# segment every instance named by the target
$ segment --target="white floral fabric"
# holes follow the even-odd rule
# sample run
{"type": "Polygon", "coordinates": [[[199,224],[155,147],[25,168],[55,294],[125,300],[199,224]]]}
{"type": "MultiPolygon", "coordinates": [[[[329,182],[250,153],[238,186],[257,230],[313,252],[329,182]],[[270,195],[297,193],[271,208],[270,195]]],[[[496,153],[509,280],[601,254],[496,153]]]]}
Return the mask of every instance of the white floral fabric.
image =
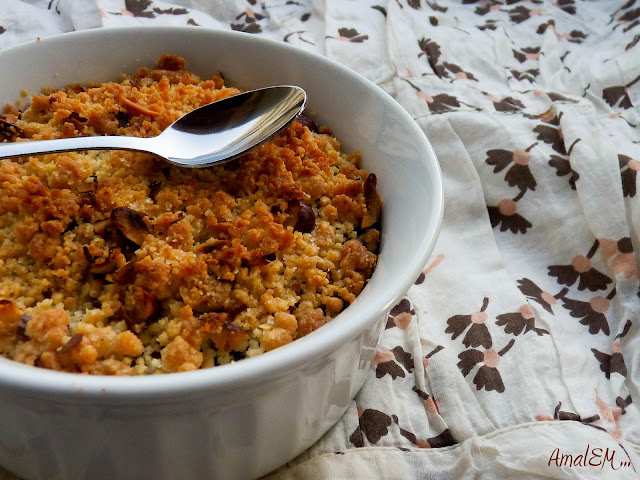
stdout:
{"type": "Polygon", "coordinates": [[[350,67],[384,88],[409,112],[431,140],[443,170],[446,207],[441,235],[429,262],[404,299],[390,313],[369,378],[343,418],[312,448],[268,477],[273,478],[638,478],[640,471],[640,293],[637,252],[640,247],[640,196],[637,185],[640,157],[640,4],[635,0],[601,2],[578,0],[292,0],[172,0],[24,0],[4,3],[0,9],[0,47],[76,29],[139,25],[176,25],[233,30],[268,37],[328,56],[350,67]]]}

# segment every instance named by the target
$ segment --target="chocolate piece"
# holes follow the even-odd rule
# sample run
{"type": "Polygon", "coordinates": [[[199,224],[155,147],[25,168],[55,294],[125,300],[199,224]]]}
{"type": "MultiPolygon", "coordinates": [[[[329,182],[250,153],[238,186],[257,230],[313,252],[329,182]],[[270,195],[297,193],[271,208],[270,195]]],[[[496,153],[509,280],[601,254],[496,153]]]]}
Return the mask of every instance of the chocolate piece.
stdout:
{"type": "Polygon", "coordinates": [[[291,214],[296,216],[296,222],[294,226],[294,230],[304,233],[311,233],[315,227],[315,215],[311,207],[301,200],[292,200],[289,204],[289,209],[291,214]]]}
{"type": "Polygon", "coordinates": [[[377,177],[373,174],[369,174],[364,183],[364,193],[367,210],[361,221],[360,227],[363,229],[369,228],[377,223],[381,213],[382,205],[382,201],[377,191],[377,177]]]}
{"type": "Polygon", "coordinates": [[[59,354],[63,354],[67,353],[73,349],[75,347],[80,344],[83,338],[83,334],[74,334],[67,343],[58,349],[57,352],[59,354]]]}

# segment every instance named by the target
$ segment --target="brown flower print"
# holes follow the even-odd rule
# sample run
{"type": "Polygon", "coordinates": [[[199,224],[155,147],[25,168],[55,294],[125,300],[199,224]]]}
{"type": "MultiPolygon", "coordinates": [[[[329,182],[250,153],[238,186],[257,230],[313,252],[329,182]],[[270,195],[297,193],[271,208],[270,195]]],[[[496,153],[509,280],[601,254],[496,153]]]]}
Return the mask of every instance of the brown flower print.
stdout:
{"type": "Polygon", "coordinates": [[[627,320],[623,329],[622,333],[618,334],[612,344],[611,350],[611,354],[601,352],[594,348],[590,349],[600,364],[601,371],[605,373],[606,378],[609,379],[612,373],[618,373],[624,377],[627,375],[627,370],[624,358],[621,353],[620,343],[620,339],[625,337],[629,331],[632,325],[631,320],[627,320]]]}
{"type": "Polygon", "coordinates": [[[395,306],[391,309],[385,329],[393,328],[396,327],[405,330],[408,326],[416,311],[412,307],[410,301],[406,298],[404,298],[395,306]]]}
{"type": "Polygon", "coordinates": [[[502,24],[498,23],[496,20],[488,19],[484,25],[478,25],[476,28],[481,31],[489,30],[494,31],[500,26],[502,26],[502,24]]]}
{"type": "Polygon", "coordinates": [[[621,86],[613,86],[603,89],[602,97],[610,106],[615,107],[617,106],[624,109],[628,109],[634,107],[628,94],[628,89],[640,80],[640,75],[625,85],[621,86]]]}
{"type": "Polygon", "coordinates": [[[547,22],[545,22],[539,25],[535,33],[542,35],[548,30],[550,30],[555,33],[555,35],[558,41],[566,40],[570,42],[579,44],[583,42],[588,36],[585,32],[576,29],[572,30],[568,33],[564,33],[557,30],[554,19],[552,19],[547,22]]]}
{"type": "Polygon", "coordinates": [[[561,421],[576,421],[588,425],[592,424],[600,419],[600,415],[594,415],[589,417],[583,418],[578,414],[573,412],[563,411],[561,410],[562,402],[558,402],[555,408],[554,412],[553,417],[547,414],[540,414],[536,416],[536,421],[552,421],[556,420],[561,421]]]}
{"type": "Polygon", "coordinates": [[[425,0],[427,5],[434,11],[443,12],[441,13],[447,12],[448,8],[448,7],[441,6],[436,3],[438,2],[425,0]]]}
{"type": "Polygon", "coordinates": [[[556,169],[556,175],[560,177],[569,175],[569,179],[568,182],[572,190],[576,190],[576,183],[580,178],[579,174],[572,169],[570,162],[568,158],[564,158],[556,155],[551,155],[548,165],[556,169]]]}
{"type": "Polygon", "coordinates": [[[496,316],[496,325],[504,327],[505,333],[517,336],[524,332],[525,334],[531,331],[535,332],[538,336],[549,334],[548,330],[535,327],[535,315],[533,310],[529,304],[525,303],[519,308],[517,312],[503,314],[496,316]]]}
{"type": "Polygon", "coordinates": [[[135,17],[154,18],[156,15],[151,11],[145,10],[152,4],[152,0],[125,0],[125,10],[131,14],[135,17]]]}
{"type": "MultiPolygon", "coordinates": [[[[627,52],[636,45],[640,42],[640,34],[636,34],[632,40],[632,41],[628,43],[625,47],[625,52],[627,52]]],[[[1,26],[0,28],[0,33],[2,33],[1,29],[3,28],[1,26]]]]}
{"type": "Polygon", "coordinates": [[[425,369],[428,367],[429,363],[429,359],[434,355],[440,351],[444,349],[444,347],[440,345],[438,345],[422,359],[423,365],[425,369]]]}
{"type": "MultiPolygon", "coordinates": [[[[244,11],[239,14],[235,17],[235,21],[241,21],[241,23],[231,24],[232,30],[239,31],[246,33],[261,33],[262,29],[258,22],[268,17],[254,10],[251,6],[247,6],[244,11]]],[[[257,2],[249,1],[252,6],[255,6],[257,2]]]]}
{"type": "Polygon", "coordinates": [[[498,99],[498,98],[490,94],[483,92],[486,98],[492,102],[494,107],[496,111],[512,113],[521,111],[524,107],[524,104],[520,101],[509,96],[502,99],[498,99]]]}
{"type": "Polygon", "coordinates": [[[515,234],[520,233],[526,233],[528,229],[533,225],[524,217],[517,213],[517,201],[525,193],[524,189],[519,195],[513,199],[501,199],[497,206],[488,206],[487,208],[492,227],[493,229],[500,225],[500,231],[504,232],[508,230],[515,234]]]}
{"type": "Polygon", "coordinates": [[[374,364],[376,367],[376,378],[381,378],[388,374],[394,381],[397,377],[405,378],[405,371],[411,373],[415,367],[412,355],[404,350],[401,346],[397,346],[390,350],[378,350],[374,358],[374,364]]]}
{"type": "Polygon", "coordinates": [[[421,273],[417,279],[416,278],[415,284],[418,285],[423,283],[427,275],[440,264],[445,257],[444,254],[438,254],[431,264],[426,267],[421,273]]]}
{"type": "Polygon", "coordinates": [[[475,109],[475,107],[459,101],[456,97],[443,93],[432,96],[424,91],[405,78],[404,80],[416,90],[417,97],[425,101],[429,105],[429,110],[433,113],[441,113],[456,110],[454,109],[458,108],[462,105],[464,105],[475,109]]]}
{"type": "Polygon", "coordinates": [[[593,292],[605,289],[613,282],[611,278],[592,267],[591,260],[600,246],[600,242],[597,238],[592,247],[586,256],[582,255],[576,255],[572,260],[570,265],[553,265],[548,267],[548,274],[556,278],[559,284],[564,285],[571,286],[579,279],[578,290],[583,290],[587,289],[593,292]]]}
{"type": "Polygon", "coordinates": [[[418,40],[418,44],[420,51],[417,57],[425,56],[431,68],[438,77],[443,77],[447,75],[443,65],[437,65],[441,54],[440,46],[429,38],[424,38],[424,37],[418,40]]]}
{"type": "MultiPolygon", "coordinates": [[[[463,70],[462,68],[455,64],[447,62],[443,62],[443,67],[454,75],[452,80],[469,80],[478,81],[472,73],[463,70]]],[[[449,78],[449,76],[447,73],[446,77],[449,78]]]]}
{"type": "Polygon", "coordinates": [[[582,301],[570,299],[566,297],[562,299],[564,307],[569,310],[572,317],[580,319],[580,323],[589,327],[589,333],[593,335],[597,334],[602,331],[608,336],[610,333],[609,325],[607,320],[605,314],[610,308],[610,302],[616,294],[615,287],[606,297],[602,296],[597,296],[588,301],[582,301]]]}
{"type": "Polygon", "coordinates": [[[437,436],[425,439],[419,438],[413,433],[400,427],[397,416],[393,415],[392,420],[398,425],[399,433],[413,444],[419,448],[439,448],[453,445],[456,443],[448,429],[446,429],[437,436]]]}
{"type": "Polygon", "coordinates": [[[627,278],[638,278],[638,268],[631,239],[628,237],[624,237],[617,241],[603,238],[598,239],[600,243],[602,252],[604,256],[608,261],[611,270],[614,275],[623,275],[627,278]]]}
{"type": "Polygon", "coordinates": [[[386,8],[380,5],[372,5],[371,8],[378,11],[385,17],[387,17],[387,12],[386,8]]]}
{"type": "Polygon", "coordinates": [[[157,7],[156,6],[153,10],[155,14],[156,13],[160,15],[184,15],[189,13],[189,12],[186,8],[172,7],[164,9],[157,7]]]}
{"type": "Polygon", "coordinates": [[[485,311],[489,303],[489,299],[485,297],[480,311],[465,315],[454,315],[447,320],[447,327],[444,333],[452,335],[452,341],[458,337],[470,326],[462,341],[465,347],[475,347],[482,346],[488,349],[492,347],[492,339],[486,324],[488,316],[485,311]]]}
{"type": "Polygon", "coordinates": [[[483,352],[475,349],[467,350],[462,352],[458,355],[459,361],[457,365],[465,378],[477,364],[482,363],[473,379],[475,385],[477,390],[496,391],[503,394],[505,387],[497,367],[501,361],[501,357],[509,351],[515,342],[512,338],[505,347],[498,352],[492,349],[488,349],[483,352]]]}
{"type": "Polygon", "coordinates": [[[510,69],[510,73],[512,74],[515,79],[519,81],[526,80],[530,82],[535,82],[536,78],[539,74],[539,69],[534,68],[532,69],[522,70],[510,69]]]}
{"type": "Polygon", "coordinates": [[[553,314],[552,306],[557,304],[558,299],[562,298],[568,291],[566,287],[561,290],[555,295],[543,290],[532,281],[526,278],[517,281],[519,290],[530,300],[532,300],[540,304],[544,309],[553,314]]]}
{"type": "MultiPolygon", "coordinates": [[[[568,183],[573,190],[576,190],[576,183],[580,177],[578,173],[572,169],[570,161],[570,156],[574,146],[582,140],[579,138],[574,141],[570,147],[568,152],[564,153],[564,142],[560,131],[558,128],[558,141],[556,142],[552,140],[552,148],[562,154],[564,156],[552,155],[548,163],[552,167],[556,169],[556,175],[560,177],[569,175],[568,183]]],[[[541,139],[547,143],[549,143],[550,138],[543,135],[541,130],[538,139],[541,139]]]]}
{"type": "Polygon", "coordinates": [[[511,151],[500,149],[487,150],[487,159],[485,160],[488,165],[494,166],[493,173],[498,173],[510,166],[505,175],[505,179],[509,186],[515,186],[522,190],[535,190],[537,183],[530,170],[528,165],[531,159],[530,150],[538,144],[534,143],[524,150],[519,150],[511,151]]]}
{"type": "MultiPolygon", "coordinates": [[[[614,28],[615,29],[619,26],[624,26],[624,33],[634,28],[640,24],[640,8],[635,8],[626,11],[617,19],[617,23],[614,28]]],[[[623,10],[625,10],[629,8],[636,3],[632,1],[628,1],[625,5],[615,12],[611,19],[623,10]]]]}
{"type": "Polygon", "coordinates": [[[640,160],[634,159],[628,156],[622,154],[618,154],[618,158],[621,174],[623,193],[624,197],[635,197],[637,190],[637,185],[636,181],[637,177],[637,173],[640,169],[640,160]]]}
{"type": "Polygon", "coordinates": [[[369,36],[365,34],[361,34],[354,28],[343,27],[338,29],[338,37],[328,36],[325,38],[330,38],[345,42],[357,43],[361,43],[368,40],[369,36]]]}
{"type": "Polygon", "coordinates": [[[570,14],[575,14],[577,10],[576,9],[574,0],[557,0],[552,4],[555,6],[570,14]]]}
{"type": "Polygon", "coordinates": [[[438,435],[427,439],[427,445],[424,445],[428,448],[439,448],[451,446],[457,443],[454,438],[449,429],[446,429],[438,435]]]}
{"type": "MultiPolygon", "coordinates": [[[[305,38],[304,39],[304,34],[308,32],[305,30],[301,30],[299,31],[295,31],[287,33],[283,38],[283,41],[288,43],[293,36],[295,35],[298,39],[300,41],[311,45],[315,45],[315,43],[305,38]]],[[[306,20],[301,20],[304,21],[306,20]]]]}
{"type": "Polygon", "coordinates": [[[539,117],[544,121],[548,118],[550,119],[543,124],[536,126],[533,130],[537,135],[537,140],[541,141],[549,145],[557,152],[562,155],[567,155],[564,143],[564,138],[561,130],[559,126],[559,122],[562,115],[556,116],[549,112],[549,117],[544,114],[539,117]]]}
{"type": "Polygon", "coordinates": [[[514,57],[519,63],[523,63],[529,60],[538,60],[540,55],[540,47],[525,47],[519,50],[512,49],[514,57]]]}
{"type": "Polygon", "coordinates": [[[376,374],[376,378],[381,378],[388,374],[394,381],[397,377],[404,378],[405,376],[405,372],[400,365],[395,362],[395,357],[392,351],[382,350],[378,350],[375,355],[373,363],[375,367],[376,374]]]}
{"type": "Polygon", "coordinates": [[[429,106],[430,111],[434,113],[440,113],[450,111],[456,108],[460,107],[460,102],[454,97],[450,95],[446,94],[439,94],[432,97],[424,91],[418,91],[418,97],[426,101],[429,106]]]}
{"type": "Polygon", "coordinates": [[[392,417],[376,409],[362,409],[358,406],[359,425],[354,432],[350,435],[349,440],[355,447],[364,447],[364,436],[368,442],[374,444],[378,442],[381,438],[389,433],[389,427],[393,424],[392,417]]]}
{"type": "MultiPolygon", "coordinates": [[[[477,6],[474,13],[480,16],[483,16],[491,12],[500,11],[501,4],[493,2],[486,2],[481,5],[477,6]]],[[[469,2],[462,2],[465,3],[471,3],[469,2]]]]}
{"type": "Polygon", "coordinates": [[[509,15],[512,22],[518,24],[523,22],[542,13],[540,9],[529,9],[524,6],[518,6],[513,9],[509,11],[509,15]]]}
{"type": "Polygon", "coordinates": [[[626,407],[628,407],[632,402],[631,394],[627,396],[627,397],[623,399],[620,395],[616,399],[616,405],[620,408],[621,412],[621,414],[625,414],[626,412],[626,407]]]}

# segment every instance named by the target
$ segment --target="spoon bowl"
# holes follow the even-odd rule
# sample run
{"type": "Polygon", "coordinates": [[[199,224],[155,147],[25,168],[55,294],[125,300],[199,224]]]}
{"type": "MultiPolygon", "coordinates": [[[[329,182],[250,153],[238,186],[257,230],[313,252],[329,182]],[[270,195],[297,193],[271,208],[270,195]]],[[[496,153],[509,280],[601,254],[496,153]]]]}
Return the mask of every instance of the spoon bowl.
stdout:
{"type": "Polygon", "coordinates": [[[87,150],[129,150],[150,153],[167,161],[185,167],[207,167],[237,158],[272,138],[289,125],[303,111],[306,101],[306,93],[302,88],[295,86],[275,86],[245,92],[205,105],[188,113],[177,120],[157,136],[147,138],[123,136],[94,136],[18,142],[0,144],[0,159],[32,155],[87,150]]]}

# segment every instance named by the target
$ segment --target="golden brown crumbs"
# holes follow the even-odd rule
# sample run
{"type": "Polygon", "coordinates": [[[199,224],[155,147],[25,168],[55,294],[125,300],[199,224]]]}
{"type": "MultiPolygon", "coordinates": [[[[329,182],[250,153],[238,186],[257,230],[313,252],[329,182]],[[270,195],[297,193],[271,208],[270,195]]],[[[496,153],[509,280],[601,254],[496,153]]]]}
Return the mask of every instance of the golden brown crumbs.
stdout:
{"type": "MultiPolygon", "coordinates": [[[[228,363],[280,347],[321,327],[348,306],[363,289],[376,264],[381,206],[374,176],[359,168],[359,153],[344,154],[337,139],[303,115],[279,136],[239,159],[217,167],[195,170],[171,166],[147,154],[119,151],[95,151],[26,157],[0,164],[0,356],[48,369],[90,374],[129,375],[187,371],[228,363]]],[[[7,142],[91,135],[154,136],[184,114],[200,106],[239,93],[238,89],[226,87],[220,73],[205,81],[187,70],[184,58],[164,54],[153,69],[143,68],[119,82],[72,86],[34,96],[24,112],[10,105],[0,117],[0,141],[7,142]]]]}

